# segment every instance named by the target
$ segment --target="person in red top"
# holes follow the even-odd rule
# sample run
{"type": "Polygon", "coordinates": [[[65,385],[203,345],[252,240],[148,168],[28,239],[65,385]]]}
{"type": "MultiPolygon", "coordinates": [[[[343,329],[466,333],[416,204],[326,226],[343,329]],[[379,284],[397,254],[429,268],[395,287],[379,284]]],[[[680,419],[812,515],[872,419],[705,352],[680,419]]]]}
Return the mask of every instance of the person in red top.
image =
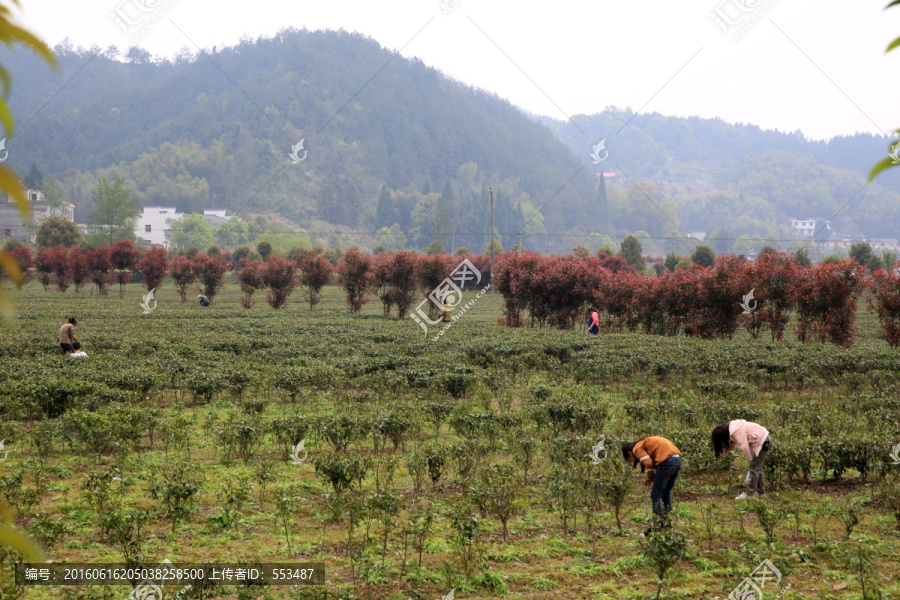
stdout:
{"type": "Polygon", "coordinates": [[[594,335],[598,334],[599,330],[599,323],[600,321],[599,314],[594,308],[590,308],[588,312],[587,323],[588,321],[588,327],[587,332],[594,335]]]}
{"type": "Polygon", "coordinates": [[[650,496],[653,511],[659,519],[657,526],[661,527],[665,526],[667,517],[672,509],[671,493],[681,468],[681,452],[672,442],[665,438],[657,436],[649,436],[640,439],[636,442],[630,442],[622,445],[622,453],[624,461],[631,462],[636,467],[639,462],[643,470],[647,473],[647,485],[652,485],[650,496]]]}

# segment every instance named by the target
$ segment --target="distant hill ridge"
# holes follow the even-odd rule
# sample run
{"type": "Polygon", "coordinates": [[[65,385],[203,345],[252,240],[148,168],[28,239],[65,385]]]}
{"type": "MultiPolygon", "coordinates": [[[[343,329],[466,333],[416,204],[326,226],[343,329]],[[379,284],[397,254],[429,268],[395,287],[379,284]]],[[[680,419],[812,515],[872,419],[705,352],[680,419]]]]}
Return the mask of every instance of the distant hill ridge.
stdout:
{"type": "MultiPolygon", "coordinates": [[[[409,246],[422,247],[437,238],[447,246],[469,245],[480,251],[487,242],[487,188],[494,188],[501,243],[509,247],[524,227],[526,246],[561,251],[588,240],[579,238],[595,232],[615,239],[639,229],[660,240],[660,250],[683,230],[724,231],[722,238],[753,234],[778,240],[791,237],[787,218],[830,217],[852,194],[887,147],[886,141],[866,134],[813,143],[800,136],[708,119],[667,117],[612,109],[594,115],[573,117],[585,134],[569,123],[532,117],[495,95],[463,85],[416,60],[395,56],[370,38],[345,32],[286,30],[276,35],[209,52],[209,57],[187,54],[161,62],[135,47],[122,58],[115,49],[85,51],[58,44],[61,70],[58,76],[28,52],[5,51],[13,82],[11,102],[20,131],[7,142],[11,164],[26,173],[33,164],[60,179],[80,221],[86,218],[96,175],[125,174],[142,204],[175,206],[186,213],[216,207],[247,215],[271,213],[298,226],[373,236],[377,229],[396,224],[409,246]],[[610,160],[595,166],[587,153],[604,137],[610,160]],[[598,172],[619,168],[627,175],[600,187],[598,172]],[[306,159],[293,165],[288,153],[303,138],[306,159]],[[627,189],[633,181],[643,183],[641,193],[627,189]]],[[[900,174],[888,173],[833,220],[838,229],[899,237],[900,174]]]]}

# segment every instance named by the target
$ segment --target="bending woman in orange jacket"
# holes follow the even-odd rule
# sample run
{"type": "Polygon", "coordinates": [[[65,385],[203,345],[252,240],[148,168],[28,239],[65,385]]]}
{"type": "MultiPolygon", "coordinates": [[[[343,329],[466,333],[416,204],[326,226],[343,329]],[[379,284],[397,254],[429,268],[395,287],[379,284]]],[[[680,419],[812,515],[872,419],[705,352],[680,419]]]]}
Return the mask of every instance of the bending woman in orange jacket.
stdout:
{"type": "Polygon", "coordinates": [[[657,526],[662,527],[665,523],[668,515],[672,509],[671,493],[681,468],[681,458],[679,449],[668,439],[657,436],[649,436],[640,439],[636,442],[630,442],[622,445],[622,454],[625,461],[633,463],[635,467],[640,463],[643,471],[647,473],[647,485],[652,485],[650,496],[653,511],[659,519],[657,526]]]}

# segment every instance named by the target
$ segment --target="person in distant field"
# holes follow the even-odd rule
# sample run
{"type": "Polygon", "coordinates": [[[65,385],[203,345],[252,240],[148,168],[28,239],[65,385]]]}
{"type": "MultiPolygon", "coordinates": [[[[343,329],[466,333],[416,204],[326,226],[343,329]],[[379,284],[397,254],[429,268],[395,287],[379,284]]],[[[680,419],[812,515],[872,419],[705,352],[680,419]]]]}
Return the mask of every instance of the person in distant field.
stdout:
{"type": "MultiPolygon", "coordinates": [[[[666,520],[672,509],[671,493],[681,468],[681,452],[669,439],[657,436],[647,436],[635,442],[624,443],[621,448],[624,461],[632,463],[635,468],[640,462],[642,472],[646,471],[647,477],[646,485],[652,485],[650,496],[653,513],[658,517],[657,527],[666,527],[666,520]]],[[[653,527],[644,534],[649,534],[653,527]]]]}
{"type": "Polygon", "coordinates": [[[598,334],[599,330],[599,326],[600,320],[599,314],[596,309],[590,308],[588,312],[587,321],[588,325],[587,332],[594,335],[598,334]]]}
{"type": "Polygon", "coordinates": [[[67,353],[71,353],[81,349],[81,344],[77,338],[76,338],[74,330],[77,323],[76,318],[70,317],[66,323],[59,329],[59,342],[62,352],[67,353]]]}
{"type": "Polygon", "coordinates": [[[198,295],[198,298],[200,302],[201,306],[206,307],[210,305],[210,299],[204,295],[198,295]]]}
{"type": "Polygon", "coordinates": [[[751,497],[755,492],[759,495],[765,495],[764,475],[764,463],[768,452],[771,447],[771,438],[768,430],[757,423],[739,419],[714,427],[711,437],[716,458],[722,459],[732,450],[735,445],[739,446],[744,456],[750,463],[749,470],[745,479],[745,490],[734,499],[741,500],[751,497]]]}

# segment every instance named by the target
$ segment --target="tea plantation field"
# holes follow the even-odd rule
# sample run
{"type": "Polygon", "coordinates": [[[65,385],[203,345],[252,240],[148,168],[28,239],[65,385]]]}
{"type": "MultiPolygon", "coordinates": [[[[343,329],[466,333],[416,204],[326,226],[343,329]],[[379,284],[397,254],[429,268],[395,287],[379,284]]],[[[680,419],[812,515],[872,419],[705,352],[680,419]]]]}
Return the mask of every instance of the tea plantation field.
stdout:
{"type": "MultiPolygon", "coordinates": [[[[261,302],[244,310],[237,284],[232,280],[209,308],[181,301],[171,283],[156,292],[158,306],[146,315],[139,306],[144,289],[131,283],[124,296],[46,292],[35,282],[12,294],[19,314],[0,334],[0,433],[6,458],[0,462],[0,497],[17,525],[35,539],[55,563],[323,563],[326,583],[320,586],[199,586],[183,591],[181,598],[418,599],[455,598],[586,599],[656,598],[662,573],[662,598],[726,599],[766,559],[777,569],[780,577],[764,582],[763,598],[805,599],[900,598],[900,463],[891,456],[900,442],[900,353],[878,338],[878,321],[871,313],[860,310],[861,337],[853,347],[754,340],[742,332],[731,341],[636,335],[589,336],[581,332],[500,326],[500,298],[486,294],[436,341],[408,319],[385,318],[376,298],[358,315],[348,315],[340,288],[326,287],[324,301],[311,312],[298,293],[282,311],[261,302]],[[652,514],[642,475],[621,460],[620,443],[650,434],[666,435],[682,450],[684,464],[676,490],[671,531],[644,539],[652,514]],[[763,499],[737,502],[747,464],[737,450],[725,461],[714,460],[708,437],[713,425],[737,418],[757,421],[771,430],[774,444],[765,468],[769,494],[763,499]],[[60,354],[55,335],[73,314],[89,358],[76,359],[60,354]],[[602,440],[598,461],[587,455],[602,440]]],[[[0,549],[0,598],[126,598],[132,589],[124,586],[16,586],[10,574],[17,556],[0,549]]],[[[168,585],[165,599],[182,589],[168,585]]]]}

